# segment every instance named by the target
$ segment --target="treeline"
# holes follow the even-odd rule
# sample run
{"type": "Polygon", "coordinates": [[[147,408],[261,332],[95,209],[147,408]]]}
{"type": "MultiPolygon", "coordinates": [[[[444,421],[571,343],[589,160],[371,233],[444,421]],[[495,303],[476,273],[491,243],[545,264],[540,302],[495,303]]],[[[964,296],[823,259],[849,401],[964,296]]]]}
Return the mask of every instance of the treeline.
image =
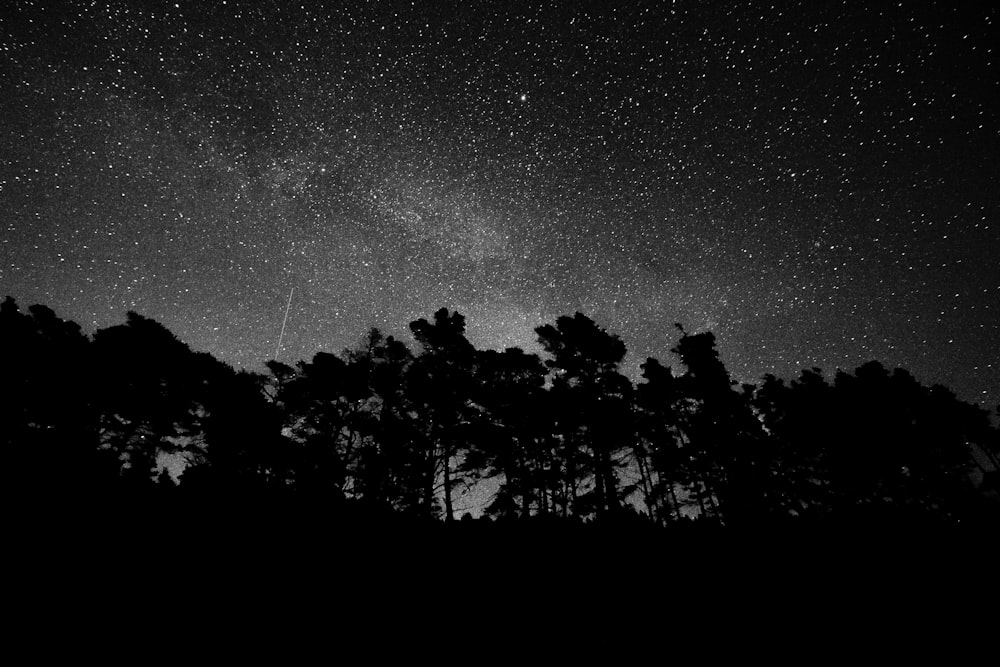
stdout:
{"type": "Polygon", "coordinates": [[[44,306],[34,304],[23,313],[10,296],[0,306],[3,398],[0,431],[6,466],[5,485],[24,506],[114,507],[146,501],[207,508],[227,504],[245,513],[261,507],[307,507],[316,515],[412,520],[457,519],[456,499],[480,483],[491,490],[481,509],[488,518],[511,521],[556,517],[566,521],[656,525],[750,525],[836,521],[958,521],[996,516],[1000,434],[985,409],[961,401],[943,386],[924,387],[903,369],[888,370],[875,361],[828,379],[816,368],[789,382],[769,375],[756,385],[736,385],[720,359],[712,332],[688,334],[678,324],[677,371],[651,357],[642,366],[642,380],[635,384],[619,370],[627,350],[621,340],[578,312],[535,329],[546,358],[517,349],[479,351],[466,339],[463,315],[444,309],[410,324],[417,350],[372,328],[358,347],[336,354],[321,352],[294,367],[270,360],[265,374],[237,371],[208,354],[193,352],[161,324],[130,311],[124,324],[98,330],[91,338],[44,306]]]}

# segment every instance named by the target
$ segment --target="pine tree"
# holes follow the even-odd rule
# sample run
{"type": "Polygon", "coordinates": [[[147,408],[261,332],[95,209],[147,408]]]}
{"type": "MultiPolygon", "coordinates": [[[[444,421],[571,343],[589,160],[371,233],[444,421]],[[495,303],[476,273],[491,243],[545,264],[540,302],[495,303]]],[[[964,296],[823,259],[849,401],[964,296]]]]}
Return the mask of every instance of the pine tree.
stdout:
{"type": "Polygon", "coordinates": [[[571,499],[577,513],[588,514],[592,512],[601,517],[616,513],[623,501],[617,470],[622,465],[618,455],[634,441],[633,422],[631,412],[632,384],[618,369],[627,349],[618,337],[608,333],[583,314],[577,313],[572,317],[564,316],[557,318],[555,325],[544,325],[536,329],[541,345],[551,357],[546,363],[553,373],[551,394],[557,429],[562,438],[564,462],[569,464],[567,481],[572,493],[576,497],[577,475],[581,475],[588,487],[582,495],[571,499]]]}

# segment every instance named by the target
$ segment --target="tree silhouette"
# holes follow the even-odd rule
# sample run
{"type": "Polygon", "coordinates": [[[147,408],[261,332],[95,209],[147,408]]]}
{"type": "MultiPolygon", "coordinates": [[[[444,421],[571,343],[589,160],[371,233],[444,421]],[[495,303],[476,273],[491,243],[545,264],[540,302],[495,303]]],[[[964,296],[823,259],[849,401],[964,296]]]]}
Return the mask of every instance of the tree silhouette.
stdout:
{"type": "MultiPolygon", "coordinates": [[[[756,386],[735,384],[720,356],[713,333],[682,334],[673,350],[684,369],[679,374],[651,356],[642,365],[642,381],[636,388],[620,370],[626,346],[583,314],[564,316],[536,329],[546,360],[517,348],[477,351],[466,338],[463,315],[444,309],[409,326],[421,349],[416,357],[399,341],[372,328],[357,347],[335,355],[324,351],[292,366],[269,360],[266,374],[235,370],[204,353],[195,353],[159,323],[130,311],[125,323],[99,330],[91,339],[45,306],[33,305],[24,314],[10,296],[0,304],[0,440],[8,461],[7,492],[30,507],[55,509],[72,517],[88,511],[132,520],[132,527],[179,512],[190,522],[239,521],[276,530],[294,516],[315,527],[315,520],[363,521],[443,519],[453,525],[457,490],[491,477],[495,495],[481,509],[498,521],[496,531],[531,524],[568,536],[588,521],[641,533],[640,510],[667,530],[704,530],[768,524],[857,528],[941,523],[990,526],[1000,514],[997,469],[1000,458],[1000,431],[986,411],[939,385],[925,386],[904,369],[889,370],[875,361],[827,380],[820,369],[807,369],[790,382],[768,375],[756,386]]],[[[494,523],[466,516],[452,528],[470,534],[494,523]]]]}
{"type": "Polygon", "coordinates": [[[677,381],[685,398],[680,412],[686,437],[684,447],[694,475],[695,491],[702,512],[722,519],[730,523],[742,523],[763,515],[766,502],[763,496],[765,481],[769,475],[767,458],[763,451],[764,433],[749,404],[749,387],[742,394],[732,390],[735,384],[718,355],[712,332],[689,334],[681,329],[682,337],[672,352],[678,355],[687,370],[677,381]]]}
{"type": "Polygon", "coordinates": [[[375,513],[391,510],[417,515],[424,500],[420,458],[416,454],[422,449],[423,435],[414,423],[405,392],[405,377],[414,357],[405,345],[391,336],[386,337],[377,329],[370,329],[359,348],[345,351],[349,372],[362,406],[355,414],[354,427],[358,444],[351,468],[353,494],[375,513]]]}
{"type": "Polygon", "coordinates": [[[99,330],[93,335],[98,392],[97,396],[101,433],[101,446],[113,452],[122,464],[121,473],[124,482],[138,489],[150,488],[164,456],[185,456],[203,444],[201,423],[206,413],[208,378],[216,361],[208,355],[194,353],[162,325],[130,311],[125,324],[99,330]]]}
{"type": "Polygon", "coordinates": [[[425,456],[426,470],[425,492],[427,508],[433,508],[436,479],[440,477],[445,519],[448,523],[454,520],[453,493],[456,483],[461,481],[462,472],[455,468],[456,462],[471,446],[473,433],[479,419],[479,410],[470,402],[473,393],[475,350],[465,337],[465,320],[461,314],[442,308],[435,313],[433,323],[421,318],[411,323],[410,328],[422,349],[407,372],[407,390],[411,403],[425,429],[429,446],[425,456]]]}
{"type": "Polygon", "coordinates": [[[90,344],[78,325],[58,318],[52,310],[42,305],[31,305],[28,314],[22,314],[13,298],[8,296],[0,305],[0,349],[3,353],[0,381],[3,396],[0,423],[0,440],[9,470],[16,472],[7,476],[7,485],[16,488],[20,494],[34,498],[34,502],[53,501],[87,492],[99,486],[97,482],[102,473],[102,458],[98,450],[98,423],[92,386],[94,374],[90,344]]]}
{"type": "Polygon", "coordinates": [[[924,388],[906,371],[898,369],[891,373],[877,362],[868,362],[851,374],[838,372],[835,383],[837,409],[851,417],[837,422],[837,441],[826,454],[826,465],[836,505],[841,512],[864,512],[868,516],[908,516],[914,513],[948,515],[961,512],[971,490],[969,479],[970,443],[983,437],[989,429],[988,415],[980,409],[958,401],[954,395],[941,387],[924,388]]]}
{"type": "Polygon", "coordinates": [[[281,434],[282,416],[276,404],[269,399],[265,391],[266,377],[245,371],[236,372],[220,363],[210,383],[211,392],[203,425],[202,450],[192,458],[192,464],[184,471],[181,479],[185,487],[204,495],[213,492],[228,495],[257,496],[268,491],[281,489],[290,477],[289,462],[284,459],[285,442],[281,434]]]}
{"type": "Polygon", "coordinates": [[[678,406],[682,398],[677,380],[670,368],[663,366],[656,358],[649,358],[641,367],[645,382],[637,387],[636,408],[639,435],[634,446],[634,454],[642,483],[642,490],[645,504],[653,519],[664,523],[667,519],[680,520],[682,515],[682,503],[678,495],[678,489],[683,487],[687,473],[681,444],[682,436],[678,414],[678,406]]]}
{"type": "Polygon", "coordinates": [[[545,363],[554,373],[551,390],[553,411],[557,418],[556,426],[562,439],[565,461],[570,464],[567,474],[567,484],[575,510],[582,514],[590,514],[590,507],[600,517],[615,512],[621,505],[617,472],[619,465],[618,454],[633,441],[631,410],[631,382],[617,370],[627,350],[618,337],[608,333],[583,314],[577,313],[572,317],[564,316],[557,318],[555,326],[547,325],[536,328],[540,343],[551,356],[545,363]],[[581,496],[577,497],[579,473],[591,486],[581,496]]]}
{"type": "Polygon", "coordinates": [[[824,456],[835,444],[834,424],[837,419],[833,389],[825,380],[820,369],[802,370],[801,376],[789,385],[772,375],[767,375],[753,396],[752,403],[768,433],[768,447],[770,454],[772,476],[767,489],[773,511],[779,514],[795,517],[811,514],[822,514],[829,510],[830,495],[829,480],[824,468],[824,456]]]}
{"type": "Polygon", "coordinates": [[[533,504],[538,512],[544,511],[547,473],[542,451],[547,435],[545,380],[546,372],[541,359],[518,348],[508,348],[502,353],[491,350],[480,352],[477,361],[477,403],[483,406],[486,412],[485,427],[481,430],[478,454],[487,476],[501,475],[503,480],[489,509],[493,516],[530,516],[533,504]]]}

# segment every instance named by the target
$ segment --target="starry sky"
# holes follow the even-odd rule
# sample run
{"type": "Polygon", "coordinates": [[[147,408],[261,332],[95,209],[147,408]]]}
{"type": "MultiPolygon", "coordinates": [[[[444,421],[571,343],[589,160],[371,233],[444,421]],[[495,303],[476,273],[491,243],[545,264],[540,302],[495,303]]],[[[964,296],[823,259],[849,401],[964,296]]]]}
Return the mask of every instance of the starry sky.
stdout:
{"type": "Polygon", "coordinates": [[[155,318],[196,349],[254,371],[274,355],[290,290],[294,290],[280,358],[287,363],[355,345],[371,325],[406,339],[408,322],[446,306],[466,315],[470,340],[481,347],[539,349],[532,328],[579,310],[625,339],[631,375],[647,355],[671,362],[679,321],[690,331],[713,330],[734,379],[752,382],[768,371],[788,378],[809,367],[852,369],[872,358],[911,370],[921,381],[945,383],[967,401],[1000,403],[1000,264],[997,9],[952,2],[432,2],[394,3],[248,2],[75,2],[7,0],[0,9],[0,287],[23,306],[42,302],[91,331],[122,322],[128,309],[155,318]]]}

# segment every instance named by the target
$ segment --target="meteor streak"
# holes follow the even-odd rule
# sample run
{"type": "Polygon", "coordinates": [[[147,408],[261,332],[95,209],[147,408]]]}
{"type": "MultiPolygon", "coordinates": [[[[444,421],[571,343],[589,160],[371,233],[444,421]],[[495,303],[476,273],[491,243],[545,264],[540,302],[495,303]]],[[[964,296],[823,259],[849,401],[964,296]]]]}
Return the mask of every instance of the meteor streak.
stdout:
{"type": "Polygon", "coordinates": [[[279,337],[274,356],[273,358],[277,360],[279,355],[284,334],[289,314],[292,297],[294,290],[294,286],[290,291],[286,307],[286,309],[279,337]]]}

